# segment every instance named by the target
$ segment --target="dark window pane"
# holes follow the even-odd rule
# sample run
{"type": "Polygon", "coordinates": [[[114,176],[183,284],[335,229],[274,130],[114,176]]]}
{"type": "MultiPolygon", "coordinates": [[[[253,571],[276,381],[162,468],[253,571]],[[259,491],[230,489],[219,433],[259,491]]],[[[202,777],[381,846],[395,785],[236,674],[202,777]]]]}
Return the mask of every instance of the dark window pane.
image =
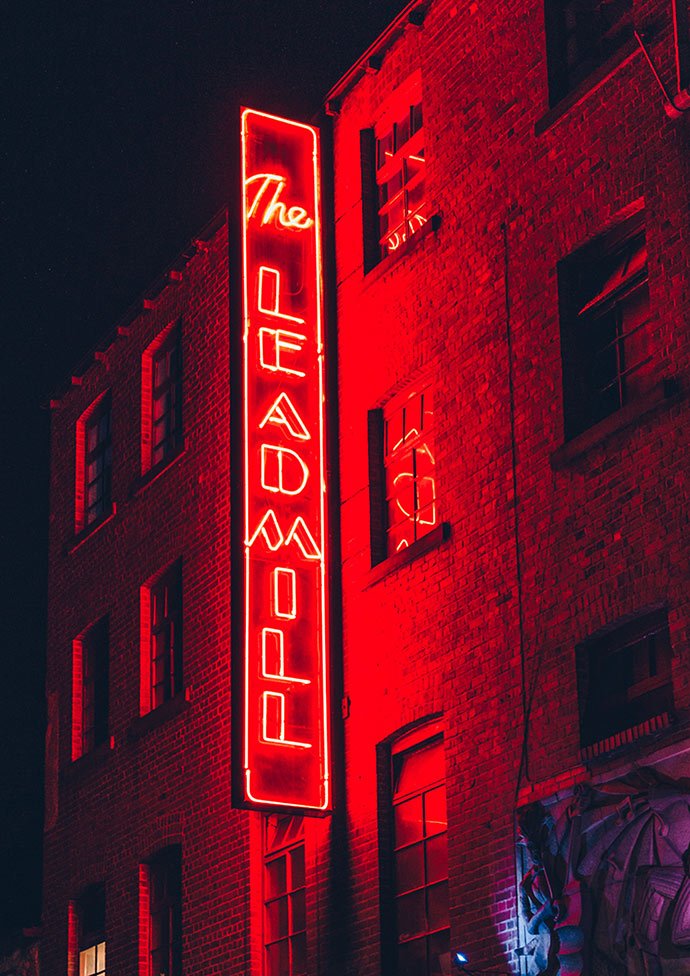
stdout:
{"type": "Polygon", "coordinates": [[[266,904],[266,941],[271,942],[287,936],[289,931],[288,920],[288,899],[286,895],[266,904]]]}
{"type": "Polygon", "coordinates": [[[423,819],[422,796],[418,796],[398,804],[394,807],[394,839],[396,847],[405,846],[421,839],[423,835],[423,819]]]}
{"type": "Polygon", "coordinates": [[[266,947],[267,976],[293,976],[290,974],[289,951],[289,944],[287,939],[277,943],[266,947]]]}
{"type": "Polygon", "coordinates": [[[421,890],[400,896],[397,900],[397,924],[398,938],[403,941],[425,932],[427,928],[425,898],[425,890],[421,890]]]}
{"type": "Polygon", "coordinates": [[[428,944],[429,966],[429,976],[447,976],[451,973],[450,956],[450,933],[448,929],[444,931],[435,933],[429,937],[428,944]]]}
{"type": "Polygon", "coordinates": [[[395,853],[396,878],[396,889],[398,893],[403,893],[423,886],[425,881],[424,872],[424,851],[422,842],[405,848],[395,853]]]}
{"type": "Polygon", "coordinates": [[[403,943],[398,946],[398,961],[397,976],[427,976],[426,945],[426,939],[422,938],[409,942],[403,943]]]}
{"type": "Polygon", "coordinates": [[[430,931],[442,928],[448,926],[449,913],[448,904],[448,886],[446,881],[432,886],[427,889],[428,895],[428,926],[430,931]]]}
{"type": "Polygon", "coordinates": [[[426,843],[426,882],[429,884],[438,881],[447,880],[448,874],[447,834],[443,833],[430,838],[426,843]]]}

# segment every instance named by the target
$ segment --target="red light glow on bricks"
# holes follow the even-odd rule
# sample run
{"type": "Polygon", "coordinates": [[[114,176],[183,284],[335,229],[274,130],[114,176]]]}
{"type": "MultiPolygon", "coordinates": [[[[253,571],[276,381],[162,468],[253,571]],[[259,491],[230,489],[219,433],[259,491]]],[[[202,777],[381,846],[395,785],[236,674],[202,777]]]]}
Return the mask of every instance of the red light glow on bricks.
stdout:
{"type": "Polygon", "coordinates": [[[243,249],[244,511],[244,803],[260,808],[324,812],[330,808],[330,765],[326,559],[325,405],[318,131],[309,126],[247,109],[242,114],[243,249]]]}

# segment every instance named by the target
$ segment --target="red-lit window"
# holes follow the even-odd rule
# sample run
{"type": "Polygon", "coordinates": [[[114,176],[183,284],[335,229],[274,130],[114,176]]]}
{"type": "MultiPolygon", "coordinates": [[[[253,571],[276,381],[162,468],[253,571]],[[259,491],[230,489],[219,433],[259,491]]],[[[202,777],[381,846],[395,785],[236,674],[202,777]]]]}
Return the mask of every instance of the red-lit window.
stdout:
{"type": "Polygon", "coordinates": [[[140,895],[144,938],[145,936],[144,954],[145,966],[140,976],[182,976],[181,855],[179,847],[171,847],[164,850],[143,868],[140,895]]]}
{"type": "Polygon", "coordinates": [[[78,970],[79,976],[105,976],[106,970],[105,911],[105,894],[102,886],[93,886],[84,893],[77,904],[78,944],[78,970]]]}
{"type": "Polygon", "coordinates": [[[142,472],[163,464],[176,454],[182,444],[182,373],[181,350],[181,323],[179,322],[165,329],[149,346],[142,357],[142,472]]]}
{"type": "Polygon", "coordinates": [[[445,774],[443,739],[439,737],[419,742],[412,737],[406,737],[395,745],[392,752],[393,876],[397,946],[397,976],[446,976],[449,972],[449,928],[447,828],[445,774]]]}
{"type": "Polygon", "coordinates": [[[650,317],[646,245],[643,216],[640,212],[562,262],[559,268],[561,292],[561,319],[565,433],[566,439],[573,437],[650,390],[655,380],[654,371],[655,347],[650,317]]]}
{"type": "Polygon", "coordinates": [[[302,976],[306,971],[306,911],[305,852],[303,822],[301,817],[279,816],[266,816],[264,820],[264,976],[302,976]]]}
{"type": "Polygon", "coordinates": [[[142,676],[141,701],[142,715],[181,693],[183,687],[182,632],[182,565],[179,561],[141,589],[141,624],[142,628],[141,655],[142,676]]]}
{"type": "Polygon", "coordinates": [[[438,524],[434,434],[434,405],[433,386],[429,383],[422,382],[392,399],[382,410],[382,452],[385,499],[385,537],[384,555],[390,555],[408,547],[438,524]]]}
{"type": "Polygon", "coordinates": [[[106,741],[108,732],[109,690],[108,680],[109,666],[109,631],[107,616],[91,627],[73,642],[73,723],[72,758],[76,759],[106,741]]]}
{"type": "Polygon", "coordinates": [[[111,513],[112,509],[111,493],[111,469],[112,465],[111,442],[111,396],[107,393],[102,396],[82,415],[77,423],[76,434],[77,443],[76,448],[77,463],[76,480],[76,507],[75,520],[77,533],[95,524],[111,513]]]}
{"type": "Polygon", "coordinates": [[[378,203],[379,247],[381,258],[393,252],[425,224],[428,216],[425,192],[425,157],[421,89],[418,85],[407,90],[394,111],[390,112],[375,126],[376,154],[376,179],[378,203]]]}

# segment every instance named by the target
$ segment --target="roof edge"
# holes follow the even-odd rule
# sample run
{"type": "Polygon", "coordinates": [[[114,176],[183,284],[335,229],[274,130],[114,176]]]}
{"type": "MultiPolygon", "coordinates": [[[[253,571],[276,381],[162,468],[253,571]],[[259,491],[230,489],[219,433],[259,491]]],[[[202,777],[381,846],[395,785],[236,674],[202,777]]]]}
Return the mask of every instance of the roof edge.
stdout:
{"type": "Polygon", "coordinates": [[[409,25],[421,27],[432,0],[410,0],[390,24],[366,50],[361,56],[329,91],[325,97],[324,104],[327,114],[337,114],[339,102],[368,71],[377,70],[380,66],[379,60],[405,30],[409,25]]]}

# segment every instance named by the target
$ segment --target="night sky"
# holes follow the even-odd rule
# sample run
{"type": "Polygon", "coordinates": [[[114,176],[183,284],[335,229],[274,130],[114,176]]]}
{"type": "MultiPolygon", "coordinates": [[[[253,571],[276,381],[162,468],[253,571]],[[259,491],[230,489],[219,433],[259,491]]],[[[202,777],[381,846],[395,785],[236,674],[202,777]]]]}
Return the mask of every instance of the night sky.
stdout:
{"type": "Polygon", "coordinates": [[[41,914],[39,889],[42,825],[43,697],[48,499],[48,401],[97,338],[107,332],[194,236],[235,194],[228,178],[242,103],[308,121],[318,110],[327,91],[404,5],[404,0],[245,0],[102,0],[24,1],[5,8],[0,40],[1,126],[2,301],[0,305],[0,416],[2,479],[0,530],[3,605],[0,626],[0,931],[38,923],[41,914]]]}

